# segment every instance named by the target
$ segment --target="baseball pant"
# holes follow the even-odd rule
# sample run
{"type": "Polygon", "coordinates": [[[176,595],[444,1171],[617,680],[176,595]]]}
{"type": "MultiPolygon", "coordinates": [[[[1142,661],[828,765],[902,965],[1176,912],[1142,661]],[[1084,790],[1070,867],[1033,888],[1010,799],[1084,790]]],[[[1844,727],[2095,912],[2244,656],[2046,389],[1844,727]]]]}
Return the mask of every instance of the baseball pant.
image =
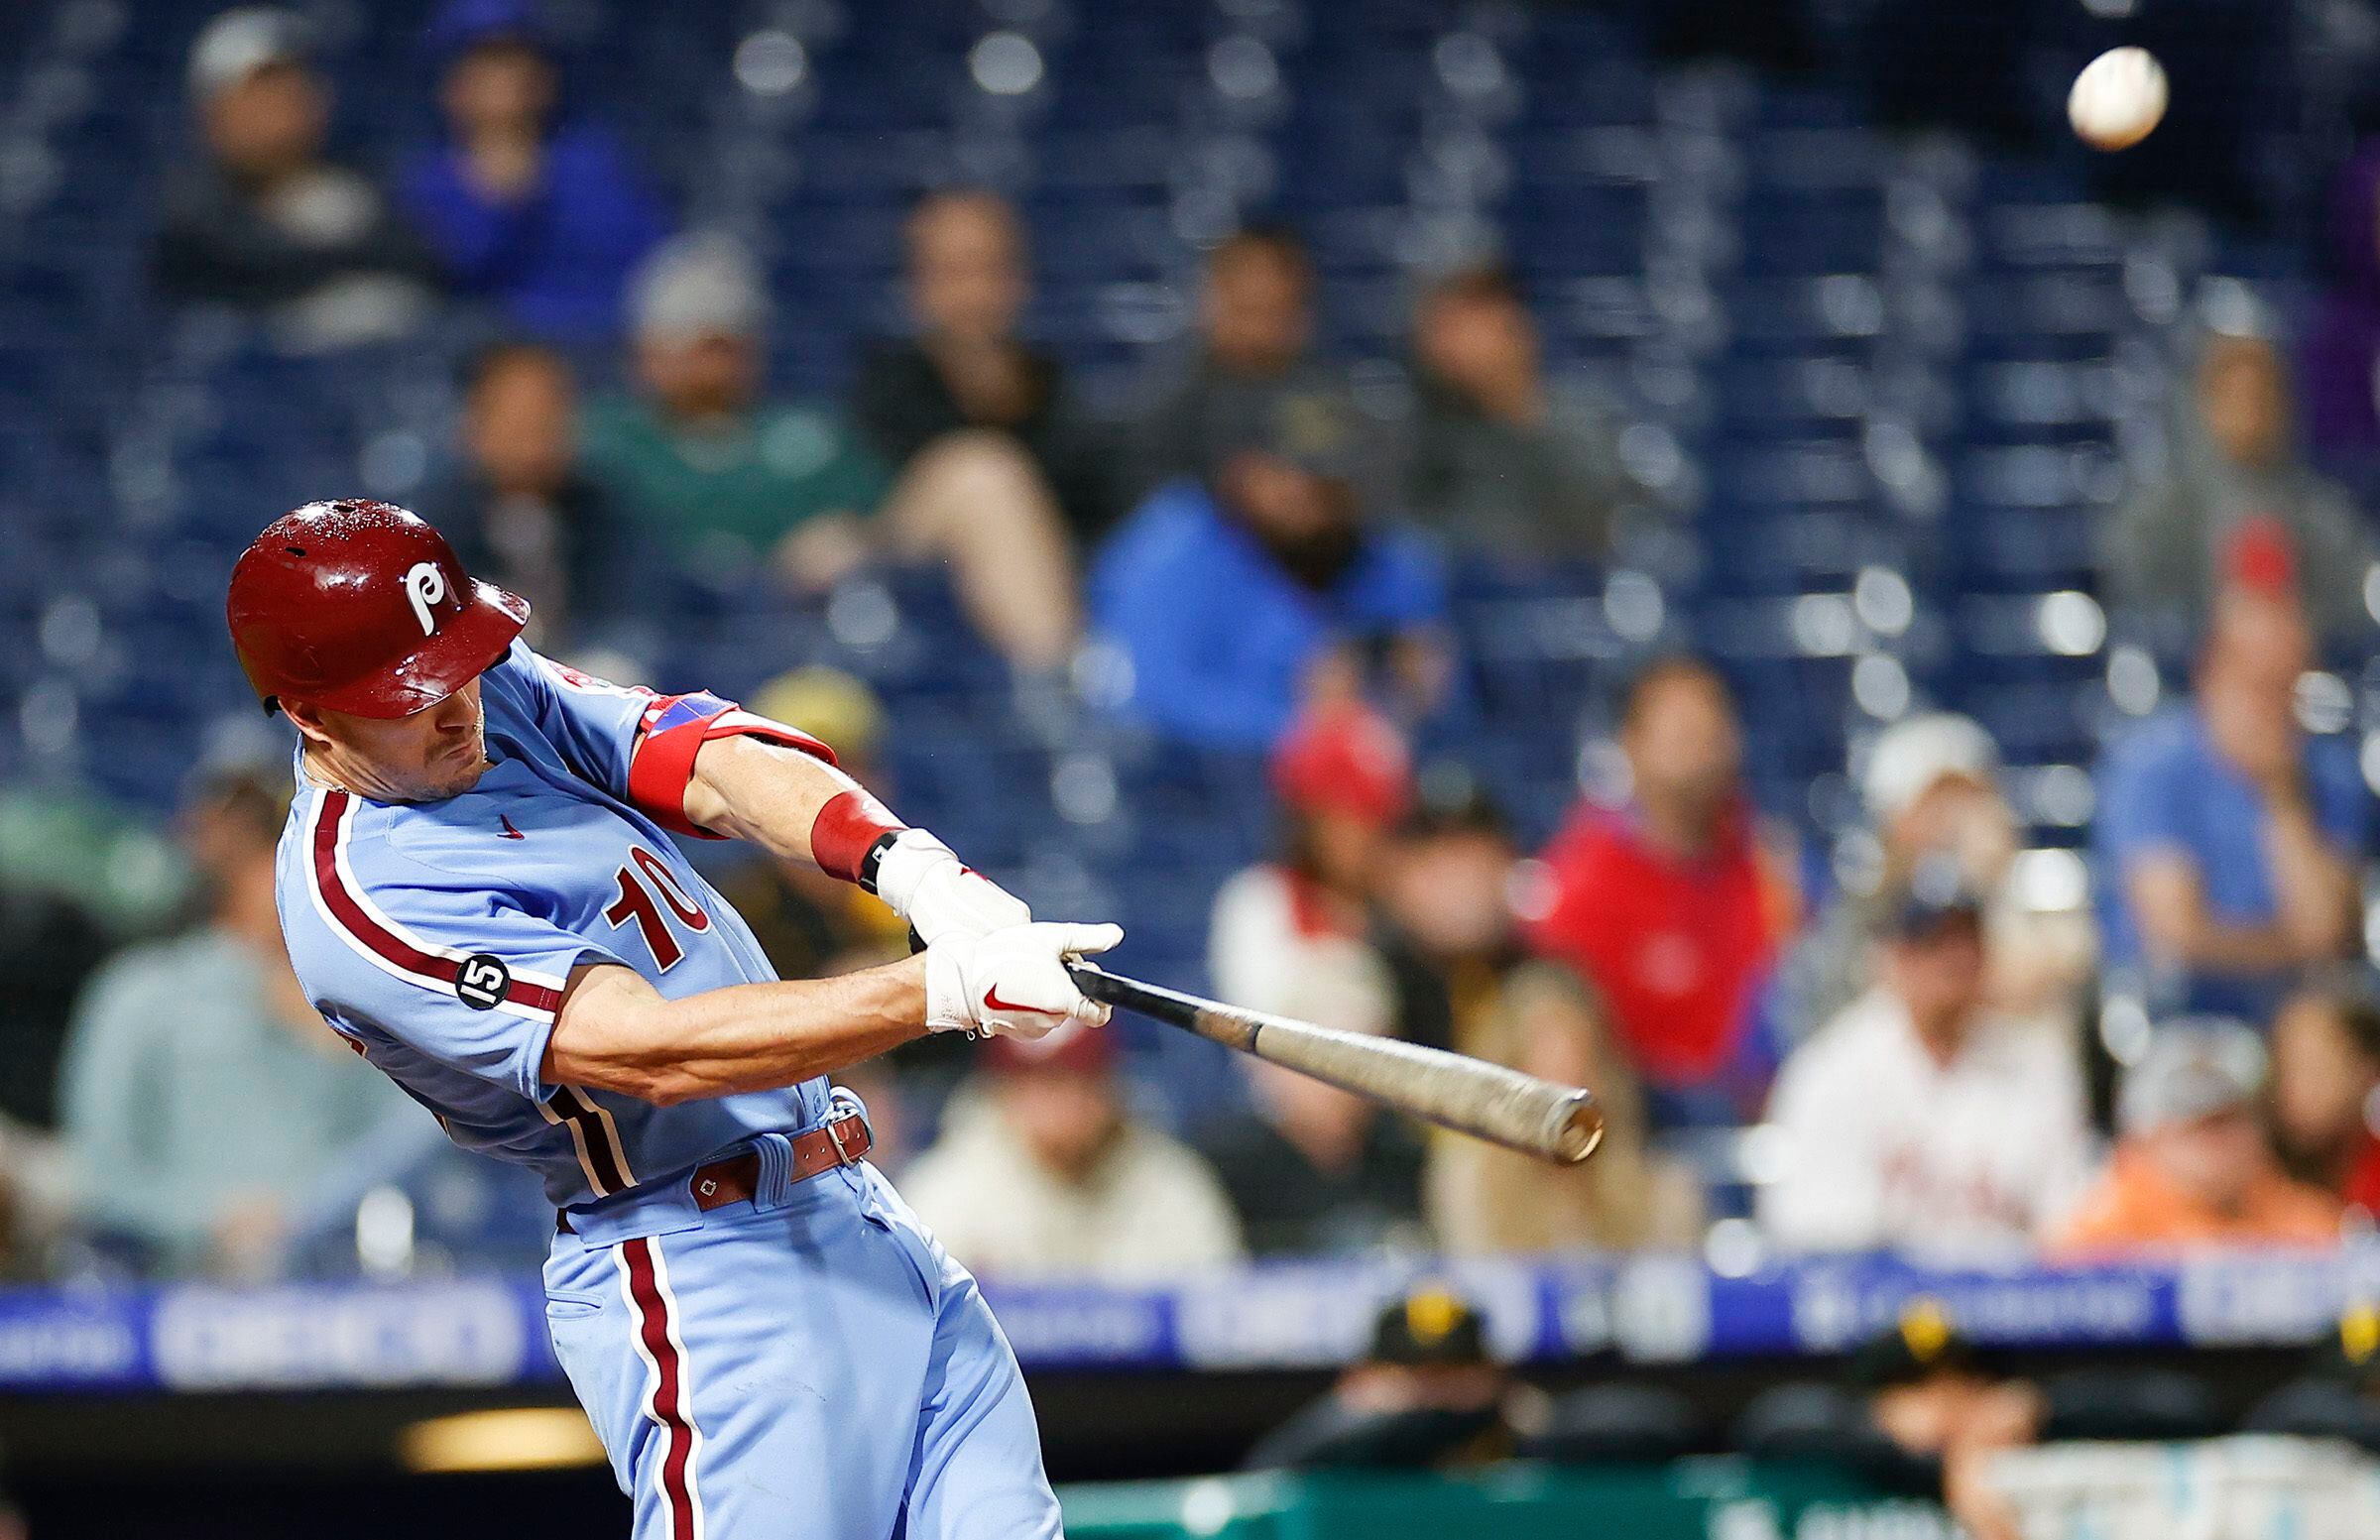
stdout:
{"type": "Polygon", "coordinates": [[[621,1239],[559,1234],[545,1267],[548,1327],[559,1359],[634,1505],[634,1540],[1058,1540],[1059,1511],[1042,1467],[1036,1424],[1016,1360],[968,1272],[948,1256],[872,1167],[857,1164],[686,1220],[666,1232],[621,1239]]]}

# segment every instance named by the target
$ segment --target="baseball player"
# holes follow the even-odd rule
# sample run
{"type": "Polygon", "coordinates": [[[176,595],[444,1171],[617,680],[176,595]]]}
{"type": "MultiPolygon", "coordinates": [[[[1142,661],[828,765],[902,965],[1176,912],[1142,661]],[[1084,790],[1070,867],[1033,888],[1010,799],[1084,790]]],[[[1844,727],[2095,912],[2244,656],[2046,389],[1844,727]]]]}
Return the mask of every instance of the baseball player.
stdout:
{"type": "Polygon", "coordinates": [[[527,603],[465,574],[445,539],[412,513],[378,502],[308,504],[270,525],[235,565],[226,612],[237,652],[266,708],[285,711],[300,733],[297,795],[278,859],[280,914],[298,979],[330,1026],[435,1115],[457,1143],[536,1170],[559,1214],[544,1279],[552,1343],[634,1504],[636,1540],[873,1540],[1058,1535],[1032,1413],[1014,1357],[975,1287],[870,1165],[866,1112],[822,1077],[933,1029],[1034,1036],[1108,1015],[1074,989],[1062,961],[1120,941],[1117,926],[1047,924],[840,772],[827,746],[713,696],[619,688],[549,662],[520,641],[527,603]],[[927,943],[907,961],[832,980],[777,982],[745,924],[678,854],[668,834],[743,837],[874,890],[927,943]]]}

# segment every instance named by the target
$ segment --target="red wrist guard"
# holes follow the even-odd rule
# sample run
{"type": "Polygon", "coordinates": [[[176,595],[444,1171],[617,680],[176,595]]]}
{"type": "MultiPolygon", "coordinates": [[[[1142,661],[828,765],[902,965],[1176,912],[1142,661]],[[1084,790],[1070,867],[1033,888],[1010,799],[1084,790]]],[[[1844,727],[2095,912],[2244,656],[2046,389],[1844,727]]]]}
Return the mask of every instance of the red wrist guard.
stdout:
{"type": "Polygon", "coordinates": [[[886,806],[864,789],[855,787],[837,794],[823,805],[816,816],[810,836],[813,860],[824,873],[873,890],[876,861],[886,844],[907,827],[896,819],[886,806]]]}

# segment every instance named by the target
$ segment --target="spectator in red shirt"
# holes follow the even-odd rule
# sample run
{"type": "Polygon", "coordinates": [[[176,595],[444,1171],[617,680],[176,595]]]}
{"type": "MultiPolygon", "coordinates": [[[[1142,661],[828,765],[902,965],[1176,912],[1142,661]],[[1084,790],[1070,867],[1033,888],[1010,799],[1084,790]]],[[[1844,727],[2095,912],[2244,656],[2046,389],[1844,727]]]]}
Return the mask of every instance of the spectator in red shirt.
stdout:
{"type": "Polygon", "coordinates": [[[1656,1123],[1725,1121],[1750,1112],[1765,1083],[1767,1067],[1751,1026],[1756,1001],[1793,916],[1788,887],[1774,879],[1757,841],[1754,814],[1740,782],[1741,742],[1734,706],[1726,684],[1709,664],[1686,656],[1654,661],[1632,681],[1623,704],[1619,742],[1631,776],[1625,804],[1584,804],[1545,853],[1551,887],[1544,911],[1529,927],[1535,948],[1572,966],[1600,993],[1618,1038],[1643,1070],[1656,1123]]]}
{"type": "Polygon", "coordinates": [[[2380,1216],[2380,1005],[2351,988],[2313,988],[2292,997],[2276,1015],[2272,1039],[2273,1068],[2270,1112],[2278,1144],[2292,1175],[2333,1193],[2368,1215],[2380,1216]]]}

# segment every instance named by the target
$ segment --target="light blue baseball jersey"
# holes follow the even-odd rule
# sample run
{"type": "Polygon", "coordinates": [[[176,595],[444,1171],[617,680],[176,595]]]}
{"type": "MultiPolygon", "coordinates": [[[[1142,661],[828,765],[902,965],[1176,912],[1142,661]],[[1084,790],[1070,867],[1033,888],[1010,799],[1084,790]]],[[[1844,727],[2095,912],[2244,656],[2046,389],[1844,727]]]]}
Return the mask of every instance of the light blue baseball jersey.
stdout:
{"type": "Polygon", "coordinates": [[[545,1083],[539,1069],[567,976],[579,963],[610,962],[633,968],[668,998],[776,977],[747,926],[682,858],[663,826],[688,833],[681,797],[701,742],[741,732],[791,744],[833,761],[825,746],[707,694],[667,696],[606,684],[549,661],[518,642],[482,678],[489,769],[469,791],[435,802],[393,804],[314,784],[302,774],[279,851],[278,903],[293,962],[310,1001],[340,1034],[438,1118],[457,1144],[535,1168],[557,1208],[593,1201],[710,1158],[759,1132],[813,1126],[828,1111],[828,1082],[662,1107],[607,1092],[545,1083]]]}
{"type": "Polygon", "coordinates": [[[469,791],[441,801],[393,805],[300,781],[279,856],[279,902],[294,964],[312,1003],[351,1043],[435,1114],[459,1144],[534,1167],[574,1222],[551,1238],[545,1307],[555,1351],[634,1503],[633,1540],[971,1540],[980,1535],[1058,1540],[1060,1515],[1040,1461],[1037,1429],[1018,1364],[973,1283],[864,1161],[794,1181],[787,1134],[829,1118],[828,1082],[665,1107],[542,1080],[540,1064],[570,970],[590,960],[628,965],[671,999],[774,976],[745,924],[680,857],[664,830],[690,833],[681,800],[700,744],[723,734],[758,734],[833,759],[814,741],[707,695],[661,696],[587,679],[516,645],[482,677],[489,769],[469,791]],[[688,1193],[687,1168],[740,1146],[762,1154],[754,1197],[704,1211],[688,1193]]]}

